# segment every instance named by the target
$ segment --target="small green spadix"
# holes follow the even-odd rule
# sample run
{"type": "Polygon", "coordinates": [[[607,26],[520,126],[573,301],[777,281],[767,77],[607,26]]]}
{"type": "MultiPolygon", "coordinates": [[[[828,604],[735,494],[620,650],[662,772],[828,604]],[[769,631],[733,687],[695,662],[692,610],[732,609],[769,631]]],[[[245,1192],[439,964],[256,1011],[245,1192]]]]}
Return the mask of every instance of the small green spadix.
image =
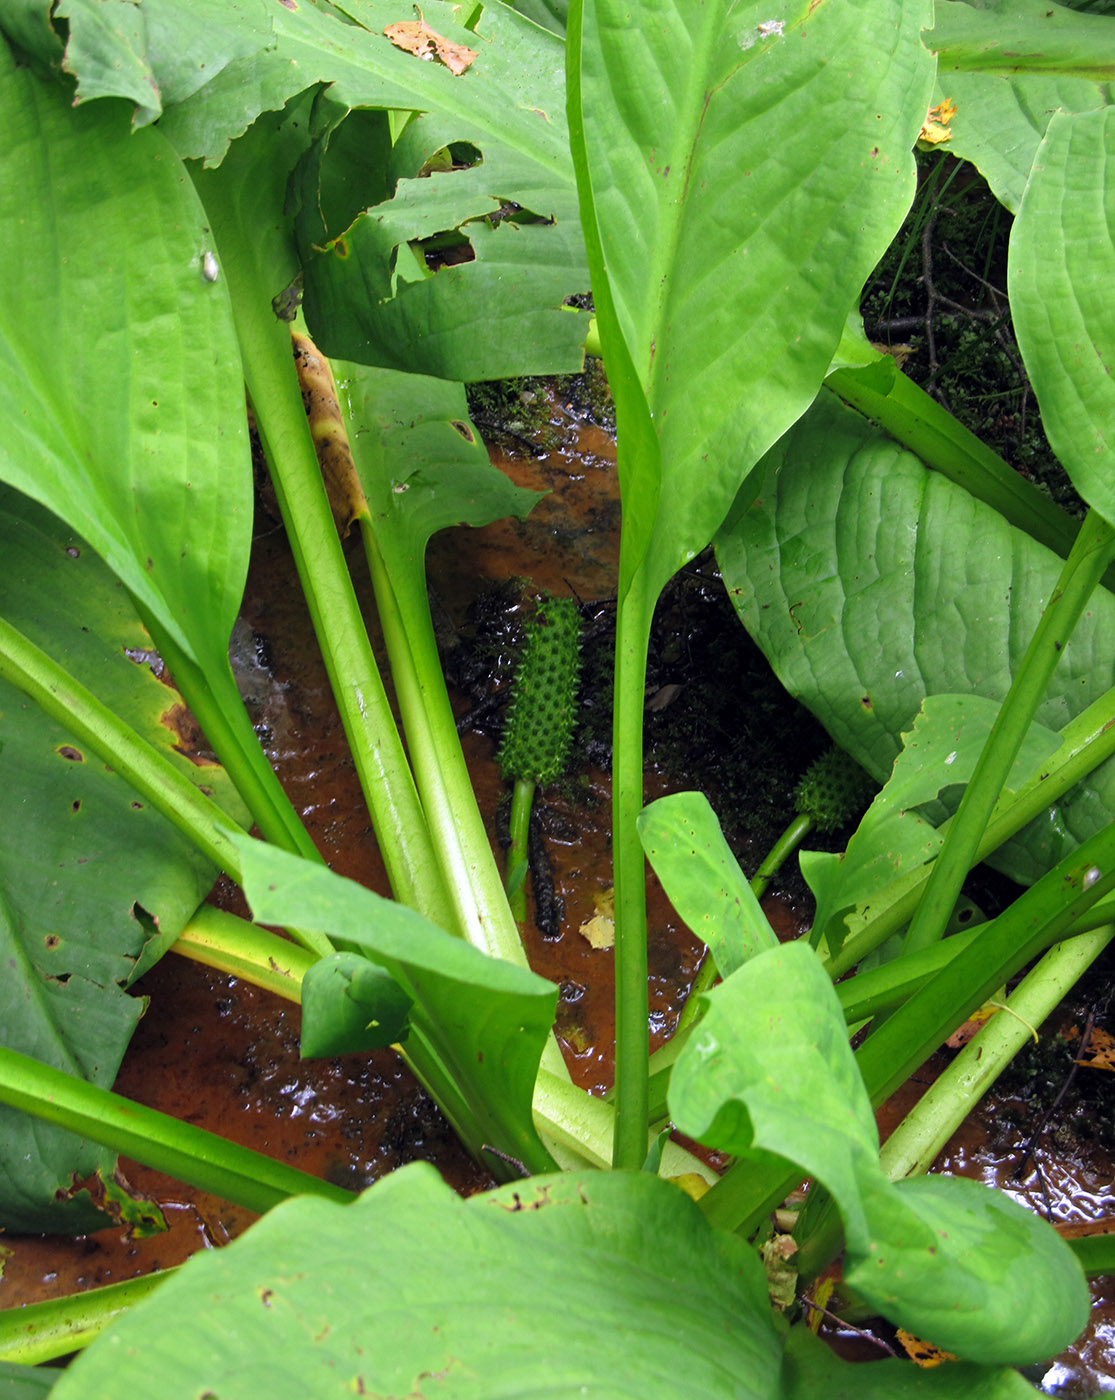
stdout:
{"type": "Polygon", "coordinates": [[[551,783],[565,769],[573,734],[580,667],[580,615],[575,601],[565,598],[545,598],[526,625],[526,641],[514,681],[499,758],[504,781],[514,782],[511,817],[511,836],[506,883],[512,910],[519,922],[525,918],[525,887],[529,822],[535,786],[551,783]]]}

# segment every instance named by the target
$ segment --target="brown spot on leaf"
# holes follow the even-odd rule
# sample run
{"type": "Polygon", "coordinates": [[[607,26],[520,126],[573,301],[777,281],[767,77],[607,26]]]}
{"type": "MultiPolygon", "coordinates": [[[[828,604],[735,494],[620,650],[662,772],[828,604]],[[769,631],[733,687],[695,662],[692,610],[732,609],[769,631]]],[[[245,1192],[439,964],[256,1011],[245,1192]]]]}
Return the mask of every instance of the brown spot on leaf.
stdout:
{"type": "Polygon", "coordinates": [[[53,950],[59,946],[61,941],[59,936],[55,934],[49,934],[45,936],[44,943],[45,947],[49,950],[53,950]]]}
{"type": "Polygon", "coordinates": [[[185,704],[180,701],[173,705],[160,716],[160,723],[175,736],[174,749],[199,767],[217,766],[216,761],[204,737],[199,724],[185,704]]]}
{"type": "Polygon", "coordinates": [[[459,420],[451,420],[451,427],[460,434],[462,438],[471,445],[476,441],[474,433],[470,424],[459,420]]]}
{"type": "Polygon", "coordinates": [[[56,751],[60,756],[69,761],[78,762],[85,762],[83,752],[70,745],[60,745],[56,751]]]}

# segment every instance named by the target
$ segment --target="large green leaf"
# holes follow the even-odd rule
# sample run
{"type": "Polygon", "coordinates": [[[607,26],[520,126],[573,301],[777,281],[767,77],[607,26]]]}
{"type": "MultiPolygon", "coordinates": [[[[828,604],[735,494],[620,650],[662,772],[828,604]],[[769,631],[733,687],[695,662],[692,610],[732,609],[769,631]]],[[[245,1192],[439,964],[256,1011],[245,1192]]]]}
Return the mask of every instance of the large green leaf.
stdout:
{"type": "Polygon", "coordinates": [[[946,1178],[890,1183],[878,1163],[878,1137],[870,1102],[851,1049],[837,995],[811,948],[800,941],[759,953],[707,996],[706,1013],[674,1064],[669,1096],[671,1115],[680,1129],[708,1145],[739,1155],[758,1149],[787,1158],[823,1183],[832,1194],[843,1220],[846,1239],[844,1277],[868,1302],[891,1320],[961,1356],[990,1363],[1025,1364],[1043,1359],[1068,1344],[1085,1324],[1089,1304],[1086,1283],[1072,1253],[1049,1226],[1002,1195],[975,1183],[946,1178]]]}
{"type": "Polygon", "coordinates": [[[458,1199],[428,1166],[415,1164],[376,1184],[349,1208],[301,1198],[279,1207],[228,1249],[199,1256],[69,1367],[57,1397],[129,1397],[157,1376],[160,1400],[199,1395],[299,1397],[433,1393],[455,1400],[545,1396],[673,1397],[679,1393],[744,1400],[777,1400],[781,1345],[769,1318],[762,1268],[745,1242],[710,1228],[685,1194],[646,1173],[536,1178],[467,1200],[458,1199]]]}
{"type": "Polygon", "coordinates": [[[336,363],[334,367],[358,475],[367,498],[379,546],[400,597],[413,590],[425,594],[424,554],[428,541],[436,532],[461,523],[479,527],[505,517],[525,518],[541,494],[516,486],[492,464],[476,429],[471,424],[463,385],[430,377],[336,363]]]}
{"type": "Polygon", "coordinates": [[[0,119],[7,137],[0,158],[0,273],[8,290],[0,306],[0,413],[6,425],[0,448],[0,475],[67,520],[103,557],[141,603],[194,661],[225,665],[227,642],[243,588],[251,528],[251,474],[238,354],[226,291],[212,262],[205,214],[169,144],[154,128],[132,134],[123,105],[97,102],[72,110],[67,92],[14,68],[6,43],[0,51],[0,119]]]}
{"type": "Polygon", "coordinates": [[[939,53],[936,101],[947,99],[956,105],[947,152],[976,164],[997,197],[1010,211],[1017,212],[1038,148],[1051,117],[1058,111],[1082,112],[1104,107],[1110,100],[1110,83],[1092,72],[1096,58],[1106,50],[1108,62],[1115,54],[1115,32],[1109,18],[1078,14],[1053,0],[988,0],[975,4],[942,0],[935,8],[935,27],[924,36],[927,47],[939,53]]]}
{"type": "Polygon", "coordinates": [[[433,925],[414,911],[378,895],[315,864],[244,838],[240,842],[244,890],[257,921],[290,925],[330,934],[387,969],[414,1002],[409,1018],[410,1034],[437,1057],[467,1100],[485,1135],[483,1143],[527,1161],[541,1152],[532,1121],[532,1095],[540,1057],[553,1022],[558,989],[526,968],[491,958],[433,925]]]}
{"type": "MultiPolygon", "coordinates": [[[[452,42],[471,46],[479,54],[465,74],[455,77],[444,67],[401,56],[382,35],[383,26],[404,16],[390,0],[354,0],[345,8],[368,29],[368,46],[379,66],[392,54],[401,80],[415,79],[415,90],[408,104],[425,108],[411,119],[392,151],[389,200],[366,198],[367,212],[332,226],[313,244],[303,241],[307,319],[326,355],[462,381],[580,369],[586,319],[562,305],[567,297],[588,290],[588,275],[566,138],[560,40],[498,5],[485,10],[477,34],[460,27],[455,5],[424,6],[424,21],[452,42]],[[456,261],[432,271],[417,242],[437,236],[458,242],[456,261]]],[[[333,87],[351,104],[371,100],[366,87],[347,82],[333,87]]]]}
{"type": "Polygon", "coordinates": [[[1091,113],[1054,115],[1042,142],[1011,233],[1008,284],[1014,326],[1026,368],[1040,403],[1045,434],[1081,496],[1109,521],[1115,520],[1115,315],[1111,294],[1115,269],[1115,108],[1107,107],[1091,113]]]}
{"type": "MultiPolygon", "coordinates": [[[[4,795],[0,823],[0,888],[5,966],[0,1024],[4,1044],[105,1087],[111,1084],[143,1005],[123,989],[170,944],[211,885],[216,871],[166,820],[140,801],[124,781],[10,685],[0,682],[0,769],[4,795]]],[[[149,670],[150,642],[126,596],[94,551],[47,512],[9,488],[0,487],[0,614],[97,694],[163,754],[242,819],[243,813],[222,770],[211,764],[199,768],[185,756],[191,741],[181,700],[149,670]]],[[[110,1176],[114,1157],[22,1115],[3,1110],[4,1153],[0,1211],[7,1229],[87,1229],[104,1223],[85,1198],[55,1206],[54,1194],[99,1167],[110,1176]]]]}
{"type": "Polygon", "coordinates": [[[638,474],[625,483],[625,584],[646,554],[653,592],[712,537],[749,468],[810,403],[837,347],[849,308],[908,207],[914,190],[913,144],[931,91],[933,62],[919,40],[930,6],[887,0],[820,6],[800,0],[692,5],[663,0],[634,9],[615,0],[590,0],[585,6],[579,65],[590,190],[602,263],[593,280],[608,279],[619,339],[610,344],[607,308],[597,300],[609,369],[627,353],[636,384],[613,381],[620,416],[621,468],[638,474]],[[649,414],[662,465],[624,453],[624,431],[649,414]]]}
{"type": "MultiPolygon", "coordinates": [[[[787,688],[814,712],[840,746],[883,782],[925,694],[974,692],[1000,702],[1060,572],[1060,560],[958,487],[940,477],[829,395],[823,395],[802,421],[776,446],[738,502],[734,520],[717,541],[718,556],[733,604],[787,688]]],[[[993,863],[1027,884],[1115,816],[1115,765],[1106,764],[994,856],[993,863]]],[[[1110,658],[1115,646],[1115,600],[1100,591],[1074,633],[1036,719],[1049,730],[1058,730],[1110,686],[1110,658]]]]}
{"type": "MultiPolygon", "coordinates": [[[[324,83],[341,116],[350,107],[416,112],[394,149],[390,191],[370,186],[345,222],[324,238],[303,240],[307,317],[326,354],[461,379],[580,368],[586,319],[562,306],[566,297],[587,290],[588,280],[565,135],[560,38],[497,4],[483,13],[478,34],[462,28],[457,7],[431,0],[422,17],[440,36],[471,46],[478,55],[465,75],[455,75],[440,62],[424,62],[391,42],[384,30],[400,22],[413,22],[413,10],[395,0],[349,0],[344,6],[268,5],[256,0],[184,6],[173,0],[145,0],[142,5],[71,0],[66,60],[83,99],[114,94],[136,103],[137,124],[159,119],[161,132],[181,155],[217,163],[262,112],[281,110],[297,94],[324,83]],[[458,230],[473,244],[473,260],[431,274],[407,246],[413,240],[458,230]],[[475,153],[476,170],[419,179],[431,157],[451,146],[475,153]],[[407,275],[382,290],[384,275],[391,279],[397,259],[407,275]]],[[[350,153],[339,149],[333,158],[347,168],[350,153]]]]}

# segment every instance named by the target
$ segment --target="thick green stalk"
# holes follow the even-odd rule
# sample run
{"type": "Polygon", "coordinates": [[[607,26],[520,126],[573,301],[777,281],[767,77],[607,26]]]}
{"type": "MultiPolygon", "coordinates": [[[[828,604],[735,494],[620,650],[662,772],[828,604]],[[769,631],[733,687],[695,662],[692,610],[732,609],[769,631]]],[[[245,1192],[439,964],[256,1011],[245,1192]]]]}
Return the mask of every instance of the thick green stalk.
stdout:
{"type": "Polygon", "coordinates": [[[616,1121],[613,1165],[618,1168],[640,1169],[645,1159],[648,1116],[649,1003],[647,979],[645,862],[636,824],[643,802],[643,722],[647,650],[654,599],[647,596],[646,573],[640,568],[619,605],[616,634],[612,777],[616,1027],[615,1084],[616,1121]]]}
{"type": "MultiPolygon", "coordinates": [[[[527,959],[477,802],[461,745],[444,678],[422,573],[395,582],[388,572],[370,521],[361,515],[359,522],[412,765],[435,852],[442,870],[455,922],[447,925],[485,954],[525,967],[527,959]]],[[[551,1038],[543,1052],[542,1065],[557,1076],[568,1079],[568,1070],[556,1041],[551,1038]]]]}
{"type": "Polygon", "coordinates": [[[268,762],[246,712],[228,662],[204,671],[186,655],[155,617],[137,602],[137,608],[153,642],[195,718],[267,842],[311,860],[321,861],[321,857],[268,762]]]}
{"type": "Polygon", "coordinates": [[[254,326],[244,351],[248,387],[295,562],[347,738],[395,897],[444,926],[452,927],[449,900],[414,783],[372,650],[325,492],[294,369],[288,328],[273,319],[275,329],[254,326]]]}
{"type": "Polygon", "coordinates": [[[434,849],[441,864],[459,932],[472,945],[492,956],[526,967],[519,931],[508,907],[506,894],[468,773],[442,671],[423,575],[414,580],[395,581],[389,576],[370,523],[361,518],[360,527],[414,772],[434,849]]]}
{"type": "MultiPolygon", "coordinates": [[[[445,927],[452,927],[451,906],[407,761],[367,635],[325,491],[295,369],[289,325],[275,316],[271,303],[281,271],[281,242],[270,222],[276,212],[266,192],[281,208],[285,166],[276,165],[283,144],[268,148],[270,161],[264,165],[251,132],[217,170],[196,172],[195,181],[206,207],[228,285],[247,387],[301,584],[395,897],[445,927]]],[[[260,143],[266,143],[267,120],[258,125],[260,143]]]]}
{"type": "Polygon", "coordinates": [[[204,903],[195,912],[170,949],[175,953],[244,980],[297,1004],[301,1003],[301,979],[317,959],[313,953],[237,916],[204,903]]]}
{"type": "Polygon", "coordinates": [[[766,892],[770,882],[789,856],[797,850],[807,835],[812,831],[814,824],[812,817],[805,813],[798,813],[783,832],[769,852],[750,882],[750,886],[757,899],[761,899],[766,892]]]}
{"type": "Polygon", "coordinates": [[[84,1348],[117,1318],[150,1295],[178,1269],[173,1267],[150,1274],[48,1301],[0,1310],[0,1362],[33,1366],[65,1356],[84,1348]]]}
{"type": "Polygon", "coordinates": [[[1050,948],[997,1012],[938,1077],[882,1147],[880,1161],[891,1180],[927,1171],[954,1132],[1040,1025],[1115,937],[1115,926],[1109,925],[1088,933],[1074,936],[1050,948]]]}
{"type": "Polygon", "coordinates": [[[237,879],[241,862],[229,834],[240,830],[236,822],[188,778],[74,678],[6,621],[0,618],[0,676],[24,692],[80,742],[90,748],[193,843],[215,865],[237,879]]]}
{"type": "Polygon", "coordinates": [[[312,1194],[344,1205],[356,1198],[343,1189],[201,1129],[131,1101],[6,1048],[0,1046],[0,1102],[56,1124],[184,1182],[261,1214],[295,1194],[312,1194]]]}
{"type": "MultiPolygon", "coordinates": [[[[1115,753],[1115,689],[1111,690],[1062,728],[1062,744],[1039,771],[1023,783],[1014,795],[1001,798],[977,848],[975,862],[982,860],[1044,811],[1070,788],[1115,753]]],[[[839,953],[825,964],[834,981],[909,922],[929,878],[930,868],[923,866],[894,882],[865,916],[852,916],[848,935],[839,953]]],[[[940,830],[947,831],[948,822],[940,830]]]]}
{"type": "Polygon", "coordinates": [[[907,934],[905,948],[914,953],[942,935],[995,806],[1065,646],[1081,614],[1115,552],[1115,531],[1095,510],[1088,513],[1030,643],[1020,663],[930,873],[930,877],[907,934]]]}

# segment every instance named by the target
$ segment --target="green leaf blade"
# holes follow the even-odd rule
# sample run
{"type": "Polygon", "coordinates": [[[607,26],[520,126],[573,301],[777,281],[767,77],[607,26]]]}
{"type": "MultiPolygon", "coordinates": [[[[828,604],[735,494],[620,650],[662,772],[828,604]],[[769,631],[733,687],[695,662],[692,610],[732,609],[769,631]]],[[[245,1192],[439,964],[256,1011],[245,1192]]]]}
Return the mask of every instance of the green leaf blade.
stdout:
{"type": "Polygon", "coordinates": [[[204,211],[166,140],[154,129],[131,133],[122,107],[98,102],[72,112],[62,91],[15,70],[2,52],[5,129],[11,132],[0,178],[0,276],[11,286],[0,311],[0,409],[9,428],[0,444],[0,475],[71,523],[194,660],[223,656],[239,604],[251,541],[251,466],[231,311],[211,254],[204,211]]]}
{"type": "Polygon", "coordinates": [[[1047,1223],[1000,1192],[963,1178],[921,1177],[889,1185],[872,1200],[871,1219],[875,1237],[869,1249],[848,1250],[844,1279],[883,1314],[908,1330],[957,1355],[991,1364],[1028,1365],[1056,1355],[1077,1337],[1087,1322],[1091,1302],[1084,1275],[1070,1248],[1047,1223]]]}
{"type": "Polygon", "coordinates": [[[204,1393],[231,1394],[247,1375],[253,1392],[286,1397],[411,1393],[429,1377],[438,1376],[438,1392],[456,1400],[493,1400],[592,1393],[666,1400],[677,1393],[679,1374],[690,1393],[736,1400],[769,1400],[780,1393],[781,1350],[767,1311],[765,1283],[757,1260],[742,1241],[710,1229],[684,1193],[644,1173],[599,1173],[538,1178],[464,1201],[454,1197],[430,1167],[412,1164],[376,1185],[350,1208],[303,1200],[280,1207],[225,1251],[196,1259],[83,1354],[62,1380],[57,1396],[127,1396],[155,1368],[164,1400],[204,1393]],[[219,1324],[196,1328],[199,1315],[219,1324]]]}
{"type": "MultiPolygon", "coordinates": [[[[124,990],[175,938],[211,885],[217,870],[98,757],[5,680],[0,683],[0,770],[6,801],[0,817],[0,900],[7,908],[2,937],[7,973],[0,996],[0,1037],[5,1045],[102,1086],[110,1086],[144,1004],[124,990]]],[[[152,675],[150,642],[126,596],[95,552],[47,511],[0,485],[0,614],[97,692],[178,770],[209,790],[238,818],[245,815],[223,771],[212,763],[200,769],[182,752],[185,711],[177,694],[152,675]]],[[[112,1154],[96,1154],[69,1134],[3,1109],[6,1179],[0,1189],[0,1213],[7,1228],[35,1231],[102,1227],[105,1219],[85,1201],[54,1203],[55,1194],[102,1164],[111,1177],[112,1154]]]]}
{"type": "Polygon", "coordinates": [[[1115,316],[1109,291],[1115,276],[1115,203],[1110,192],[1115,180],[1115,107],[1093,112],[1055,115],[1048,125],[1011,234],[1008,286],[1018,343],[1039,400],[1045,433],[1080,494],[1108,520],[1115,519],[1115,316]]]}
{"type": "Polygon", "coordinates": [[[688,7],[662,1],[636,15],[616,3],[586,4],[582,60],[589,178],[618,325],[644,390],[661,448],[662,487],[648,548],[659,585],[709,540],[751,465],[812,400],[840,339],[849,305],[904,214],[913,192],[912,117],[928,100],[932,66],[918,36],[929,9],[885,1],[853,7],[818,7],[773,20],[760,4],[688,7]],[[875,98],[870,108],[852,98],[867,72],[875,98]]]}
{"type": "Polygon", "coordinates": [[[388,971],[415,1003],[410,1015],[411,1032],[430,1046],[466,1098],[484,1136],[472,1149],[488,1144],[525,1162],[542,1152],[532,1121],[532,1096],[540,1058],[553,1024],[557,988],[523,967],[488,957],[411,911],[321,867],[245,838],[237,841],[242,854],[243,886],[256,920],[330,933],[388,971]]]}
{"type": "Polygon", "coordinates": [[[732,853],[709,802],[701,793],[681,793],[662,798],[646,807],[638,819],[639,835],[646,855],[675,909],[697,937],[707,944],[722,978],[728,977],[758,952],[777,944],[776,936],[732,853]]]}
{"type": "MultiPolygon", "coordinates": [[[[1060,573],[1060,560],[954,484],[931,472],[855,414],[825,395],[770,454],[741,498],[732,523],[716,541],[719,566],[742,621],[761,646],[785,687],[811,709],[837,742],[878,781],[885,781],[898,749],[898,737],[911,723],[926,694],[973,692],[1000,702],[1060,573]]],[[[991,858],[996,867],[1027,884],[1115,816],[1115,765],[1104,765],[991,858]]],[[[1099,589],[1067,647],[1036,720],[1054,732],[1107,691],[1110,652],[1115,645],[1115,600],[1099,589]]]]}

